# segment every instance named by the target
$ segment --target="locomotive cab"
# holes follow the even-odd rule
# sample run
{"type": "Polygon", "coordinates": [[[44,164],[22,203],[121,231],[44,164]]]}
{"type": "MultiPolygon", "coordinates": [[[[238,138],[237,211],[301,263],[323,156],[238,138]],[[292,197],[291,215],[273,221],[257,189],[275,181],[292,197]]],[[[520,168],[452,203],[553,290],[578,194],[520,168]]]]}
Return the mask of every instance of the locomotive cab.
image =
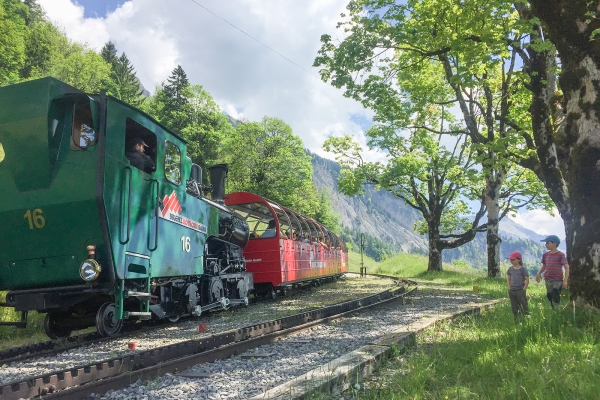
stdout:
{"type": "MultiPolygon", "coordinates": [[[[185,315],[198,315],[205,311],[225,308],[232,304],[247,304],[248,293],[253,287],[252,275],[246,271],[242,251],[248,239],[248,224],[220,202],[204,197],[199,170],[186,155],[187,143],[144,113],[114,98],[103,95],[88,95],[51,77],[0,88],[0,185],[5,193],[0,199],[0,225],[10,228],[0,230],[0,290],[9,290],[6,304],[22,312],[33,310],[47,313],[45,328],[50,337],[67,336],[72,330],[95,325],[102,335],[115,335],[127,319],[167,318],[173,320],[185,315]]],[[[223,185],[227,170],[220,179],[223,185]]]]}

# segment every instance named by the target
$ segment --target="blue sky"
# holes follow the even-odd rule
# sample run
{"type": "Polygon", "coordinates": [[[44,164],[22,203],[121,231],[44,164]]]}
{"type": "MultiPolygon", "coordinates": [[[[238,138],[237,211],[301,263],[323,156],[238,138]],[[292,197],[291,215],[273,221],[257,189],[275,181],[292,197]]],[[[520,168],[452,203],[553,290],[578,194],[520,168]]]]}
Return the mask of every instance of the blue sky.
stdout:
{"type": "Polygon", "coordinates": [[[84,7],[84,18],[92,18],[105,17],[109,13],[115,10],[119,6],[124,3],[125,0],[78,0],[75,2],[84,7]]]}

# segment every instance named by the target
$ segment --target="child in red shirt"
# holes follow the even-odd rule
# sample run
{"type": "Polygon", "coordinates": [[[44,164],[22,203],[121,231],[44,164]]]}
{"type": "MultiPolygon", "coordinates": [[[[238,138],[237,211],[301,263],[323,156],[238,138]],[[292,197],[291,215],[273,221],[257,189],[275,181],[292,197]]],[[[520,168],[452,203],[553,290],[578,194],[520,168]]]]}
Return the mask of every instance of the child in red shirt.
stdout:
{"type": "Polygon", "coordinates": [[[546,247],[549,251],[542,256],[542,267],[536,275],[536,281],[540,282],[542,272],[544,276],[547,292],[547,296],[553,309],[560,304],[560,295],[562,288],[567,288],[568,284],[569,270],[569,265],[564,253],[558,250],[558,246],[561,240],[555,235],[551,235],[540,241],[546,242],[546,247]],[[563,272],[563,265],[564,267],[564,275],[563,272]]]}

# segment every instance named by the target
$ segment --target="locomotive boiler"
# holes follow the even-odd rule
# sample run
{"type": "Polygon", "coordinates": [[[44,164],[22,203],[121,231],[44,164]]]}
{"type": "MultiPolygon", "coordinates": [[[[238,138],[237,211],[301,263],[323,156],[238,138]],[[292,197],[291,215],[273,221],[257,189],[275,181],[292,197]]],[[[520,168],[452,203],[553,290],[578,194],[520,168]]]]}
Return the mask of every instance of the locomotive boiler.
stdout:
{"type": "Polygon", "coordinates": [[[202,170],[186,156],[187,145],[184,140],[141,111],[110,96],[87,94],[50,77],[0,88],[0,222],[0,290],[8,290],[6,305],[24,313],[21,324],[25,324],[27,312],[33,310],[46,313],[44,327],[51,338],[66,337],[74,330],[95,325],[100,335],[111,336],[118,333],[124,322],[153,318],[175,320],[181,317],[248,303],[248,296],[254,286],[252,274],[246,271],[243,250],[249,239],[248,223],[223,203],[227,166],[219,165],[209,169],[213,191],[210,199],[203,195],[207,188],[202,185],[202,170]],[[155,169],[142,171],[128,157],[127,152],[140,140],[155,169]]]}

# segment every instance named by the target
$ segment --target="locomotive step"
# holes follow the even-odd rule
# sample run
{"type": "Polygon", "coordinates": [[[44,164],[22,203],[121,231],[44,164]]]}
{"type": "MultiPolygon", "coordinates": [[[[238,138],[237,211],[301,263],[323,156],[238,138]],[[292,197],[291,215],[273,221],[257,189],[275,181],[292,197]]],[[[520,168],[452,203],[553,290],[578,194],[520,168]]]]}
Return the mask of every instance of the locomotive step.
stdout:
{"type": "Polygon", "coordinates": [[[145,298],[143,297],[149,298],[151,297],[151,293],[140,292],[132,291],[124,291],[123,296],[125,298],[132,297],[136,297],[145,298]]]}
{"type": "Polygon", "coordinates": [[[131,312],[125,311],[124,314],[124,318],[134,317],[138,317],[141,319],[150,319],[152,315],[152,313],[150,312],[131,312]]]}

